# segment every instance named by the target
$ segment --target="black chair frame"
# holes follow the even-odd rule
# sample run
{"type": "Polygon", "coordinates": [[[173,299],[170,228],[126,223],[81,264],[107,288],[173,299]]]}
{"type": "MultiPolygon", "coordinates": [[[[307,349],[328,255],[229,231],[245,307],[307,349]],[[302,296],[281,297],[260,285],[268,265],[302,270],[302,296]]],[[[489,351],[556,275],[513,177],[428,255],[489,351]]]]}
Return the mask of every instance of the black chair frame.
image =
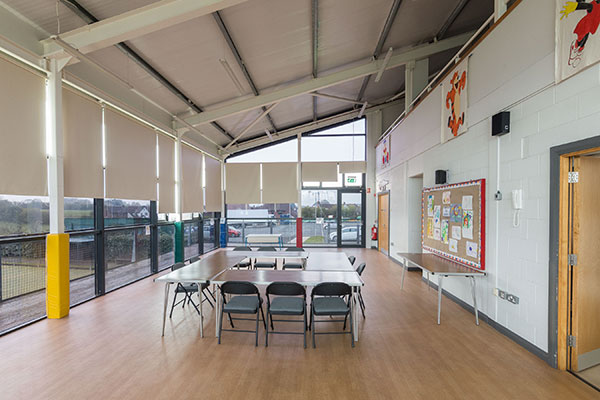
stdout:
{"type": "MultiPolygon", "coordinates": [[[[238,264],[233,267],[237,267],[238,271],[240,268],[245,268],[252,269],[252,262],[251,258],[248,258],[247,266],[245,262],[242,266],[242,263],[238,263],[238,264]]],[[[252,248],[245,246],[236,246],[238,247],[234,247],[232,251],[252,251],[252,248]]]]}
{"type": "MultiPolygon", "coordinates": [[[[358,290],[358,299],[360,307],[362,312],[363,318],[366,318],[365,313],[366,306],[365,305],[362,295],[361,291],[361,287],[359,287],[358,290]]],[[[362,274],[365,268],[366,268],[366,263],[362,263],[357,267],[356,272],[360,275],[358,276],[362,276],[362,274]]]]}
{"type": "MultiPolygon", "coordinates": [[[[307,317],[306,294],[305,288],[296,282],[274,282],[269,285],[266,290],[267,304],[267,322],[265,326],[266,330],[265,339],[265,347],[268,347],[268,342],[269,334],[281,334],[304,335],[304,348],[307,348],[307,340],[306,336],[307,330],[307,317]],[[303,320],[296,320],[274,319],[271,310],[271,304],[270,295],[281,296],[302,296],[303,300],[303,310],[302,312],[303,320]],[[272,322],[280,322],[303,323],[303,332],[288,332],[276,331],[272,322]],[[272,330],[269,332],[269,322],[272,330]]],[[[274,314],[277,315],[295,315],[293,314],[274,314]]]]}
{"type": "MultiPolygon", "coordinates": [[[[220,344],[223,331],[231,332],[250,333],[255,333],[255,346],[258,346],[259,316],[258,310],[262,316],[262,320],[266,330],[266,323],[262,305],[262,300],[258,288],[253,284],[249,282],[239,281],[229,281],[222,284],[220,288],[223,303],[219,317],[219,321],[218,344],[220,344]],[[231,313],[228,314],[231,327],[234,328],[233,320],[243,320],[256,321],[256,330],[227,329],[223,329],[223,321],[224,307],[227,303],[227,294],[240,295],[256,295],[258,300],[259,307],[256,311],[256,319],[248,318],[231,317],[231,313]]],[[[240,314],[255,314],[248,312],[237,312],[240,314]]]]}
{"type": "MultiPolygon", "coordinates": [[[[304,251],[304,248],[298,247],[289,247],[284,250],[290,252],[295,251],[304,251]]],[[[282,269],[285,270],[286,268],[286,266],[285,257],[282,262],[282,269]]],[[[290,268],[296,270],[300,268],[290,268]]]]}
{"type": "MultiPolygon", "coordinates": [[[[355,348],[353,326],[353,317],[352,313],[353,309],[352,298],[352,288],[345,283],[339,282],[324,282],[317,285],[312,289],[311,296],[310,317],[309,330],[311,330],[312,336],[313,348],[316,348],[316,335],[335,334],[350,334],[352,340],[351,345],[355,348]],[[315,315],[316,316],[313,305],[315,296],[326,297],[346,298],[345,301],[349,310],[344,315],[344,319],[315,320],[315,315]],[[315,325],[316,322],[343,322],[343,332],[316,332],[315,325]],[[350,320],[350,330],[346,332],[346,324],[348,316],[350,320]]],[[[331,316],[339,314],[329,314],[331,316]]],[[[321,315],[328,315],[328,314],[318,314],[321,315]]]]}
{"type": "MultiPolygon", "coordinates": [[[[188,304],[192,304],[195,309],[199,315],[201,314],[197,304],[193,301],[193,296],[195,292],[191,292],[186,289],[181,283],[177,283],[169,316],[169,318],[172,318],[173,310],[177,305],[182,304],[182,308],[186,307],[185,306],[185,302],[187,299],[188,304]],[[184,298],[177,303],[177,294],[184,292],[184,298]]],[[[210,300],[207,294],[207,292],[216,303],[216,299],[211,291],[208,289],[209,285],[208,283],[201,285],[200,289],[204,298],[201,303],[208,301],[209,305],[214,309],[214,304],[210,300]]],[[[175,270],[182,268],[184,264],[180,262],[174,264],[170,269],[175,270]]]]}
{"type": "MultiPolygon", "coordinates": [[[[257,251],[276,251],[275,247],[271,246],[263,247],[265,246],[257,248],[257,251]]],[[[275,257],[273,260],[273,267],[267,268],[270,269],[277,269],[277,260],[275,257]]],[[[258,258],[255,258],[254,261],[254,269],[258,269],[257,266],[258,258]]]]}

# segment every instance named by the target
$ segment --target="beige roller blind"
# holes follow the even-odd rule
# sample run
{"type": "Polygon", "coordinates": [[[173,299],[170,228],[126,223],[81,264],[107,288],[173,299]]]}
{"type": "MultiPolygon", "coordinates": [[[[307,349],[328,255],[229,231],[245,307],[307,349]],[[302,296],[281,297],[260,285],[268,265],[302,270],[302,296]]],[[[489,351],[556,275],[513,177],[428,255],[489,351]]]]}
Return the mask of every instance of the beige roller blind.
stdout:
{"type": "Polygon", "coordinates": [[[221,210],[222,193],[221,186],[221,165],[220,161],[216,160],[209,156],[205,156],[205,203],[206,211],[211,212],[220,212],[221,210]]]}
{"type": "Polygon", "coordinates": [[[202,162],[203,154],[186,146],[182,146],[182,162],[183,184],[182,190],[183,204],[182,212],[186,213],[199,212],[203,212],[204,204],[202,185],[202,162]]]}
{"type": "Polygon", "coordinates": [[[339,172],[342,173],[366,173],[366,162],[364,161],[356,161],[352,162],[340,162],[339,165],[339,172]]]}
{"type": "Polygon", "coordinates": [[[260,164],[248,163],[228,163],[226,166],[226,202],[229,204],[256,204],[261,202],[260,197],[260,164]]]}
{"type": "Polygon", "coordinates": [[[106,108],[105,113],[106,145],[106,198],[112,198],[146,200],[156,200],[156,135],[155,131],[113,110],[106,108]]]}
{"type": "Polygon", "coordinates": [[[45,141],[45,83],[43,78],[29,71],[6,60],[0,58],[0,194],[27,195],[47,195],[47,174],[45,141]]]}
{"type": "Polygon", "coordinates": [[[175,159],[174,154],[175,151],[174,140],[160,134],[158,136],[159,160],[159,213],[176,213],[175,202],[175,178],[174,173],[175,169],[174,162],[175,159]]]}
{"type": "Polygon", "coordinates": [[[298,203],[297,163],[262,163],[262,203],[298,203]]]}
{"type": "Polygon", "coordinates": [[[64,193],[66,197],[104,198],[102,156],[102,108],[98,103],[83,95],[63,87],[62,93],[63,99],[64,180],[64,193]]]}
{"type": "Polygon", "coordinates": [[[338,180],[337,163],[333,162],[306,162],[302,164],[302,182],[335,182],[338,180]]]}

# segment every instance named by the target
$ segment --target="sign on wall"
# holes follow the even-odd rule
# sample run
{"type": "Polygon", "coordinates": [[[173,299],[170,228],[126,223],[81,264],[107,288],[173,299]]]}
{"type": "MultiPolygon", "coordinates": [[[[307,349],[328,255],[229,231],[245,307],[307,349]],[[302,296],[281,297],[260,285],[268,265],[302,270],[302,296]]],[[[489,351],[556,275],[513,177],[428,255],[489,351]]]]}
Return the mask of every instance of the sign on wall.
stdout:
{"type": "Polygon", "coordinates": [[[457,66],[444,80],[442,84],[442,143],[454,138],[468,130],[466,122],[468,105],[467,98],[468,72],[467,69],[468,63],[468,59],[457,66]]]}
{"type": "Polygon", "coordinates": [[[600,24],[600,0],[580,0],[574,1],[556,0],[556,83],[566,79],[600,60],[600,35],[597,31],[600,24]]]}
{"type": "Polygon", "coordinates": [[[390,160],[391,154],[390,150],[391,148],[391,135],[389,135],[381,141],[378,145],[376,149],[377,165],[377,171],[387,168],[390,164],[390,160]]]}

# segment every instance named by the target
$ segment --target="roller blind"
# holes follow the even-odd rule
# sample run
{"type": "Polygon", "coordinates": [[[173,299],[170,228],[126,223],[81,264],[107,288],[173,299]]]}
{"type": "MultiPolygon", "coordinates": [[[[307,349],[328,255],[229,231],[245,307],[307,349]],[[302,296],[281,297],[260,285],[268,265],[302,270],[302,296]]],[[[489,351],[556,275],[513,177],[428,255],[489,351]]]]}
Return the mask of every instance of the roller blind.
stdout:
{"type": "Polygon", "coordinates": [[[233,164],[229,163],[226,166],[226,200],[228,204],[255,204],[260,203],[260,164],[250,163],[237,163],[233,164]]]}
{"type": "Polygon", "coordinates": [[[47,168],[45,142],[45,80],[29,71],[6,60],[0,58],[0,194],[27,195],[47,195],[47,168]]]}
{"type": "Polygon", "coordinates": [[[262,203],[298,203],[297,163],[262,163],[262,203]]]}
{"type": "Polygon", "coordinates": [[[302,182],[334,182],[338,180],[337,163],[333,162],[307,162],[302,164],[302,182]]]}
{"type": "Polygon", "coordinates": [[[340,162],[339,165],[339,172],[342,173],[366,173],[366,162],[364,161],[356,161],[352,162],[340,162]]]}
{"type": "Polygon", "coordinates": [[[102,198],[104,194],[102,157],[102,110],[99,104],[85,96],[77,93],[69,89],[63,88],[62,92],[63,116],[64,168],[64,193],[66,197],[102,198]]]}
{"type": "Polygon", "coordinates": [[[221,186],[221,162],[205,155],[205,197],[206,195],[205,203],[206,211],[213,212],[220,212],[221,210],[222,193],[221,186]]]}
{"type": "Polygon", "coordinates": [[[197,212],[203,212],[204,207],[204,203],[202,187],[202,153],[182,145],[182,162],[183,184],[182,192],[183,202],[183,207],[182,212],[186,213],[197,212]]]}
{"type": "Polygon", "coordinates": [[[175,200],[174,153],[175,149],[174,144],[174,140],[160,134],[158,136],[159,160],[159,213],[176,213],[175,200]]]}
{"type": "Polygon", "coordinates": [[[146,200],[156,200],[156,133],[152,130],[129,118],[106,107],[105,112],[106,146],[106,197],[111,198],[146,200]]]}

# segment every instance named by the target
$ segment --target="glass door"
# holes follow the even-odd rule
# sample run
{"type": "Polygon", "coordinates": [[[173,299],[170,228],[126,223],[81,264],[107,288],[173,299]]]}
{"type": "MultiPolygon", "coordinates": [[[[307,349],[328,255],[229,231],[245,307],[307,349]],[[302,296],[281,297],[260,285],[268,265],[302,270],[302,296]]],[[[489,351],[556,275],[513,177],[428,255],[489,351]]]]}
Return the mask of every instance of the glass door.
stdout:
{"type": "Polygon", "coordinates": [[[364,196],[364,190],[360,189],[345,189],[338,191],[338,205],[337,243],[338,247],[364,247],[365,243],[364,210],[365,201],[364,196]]]}

